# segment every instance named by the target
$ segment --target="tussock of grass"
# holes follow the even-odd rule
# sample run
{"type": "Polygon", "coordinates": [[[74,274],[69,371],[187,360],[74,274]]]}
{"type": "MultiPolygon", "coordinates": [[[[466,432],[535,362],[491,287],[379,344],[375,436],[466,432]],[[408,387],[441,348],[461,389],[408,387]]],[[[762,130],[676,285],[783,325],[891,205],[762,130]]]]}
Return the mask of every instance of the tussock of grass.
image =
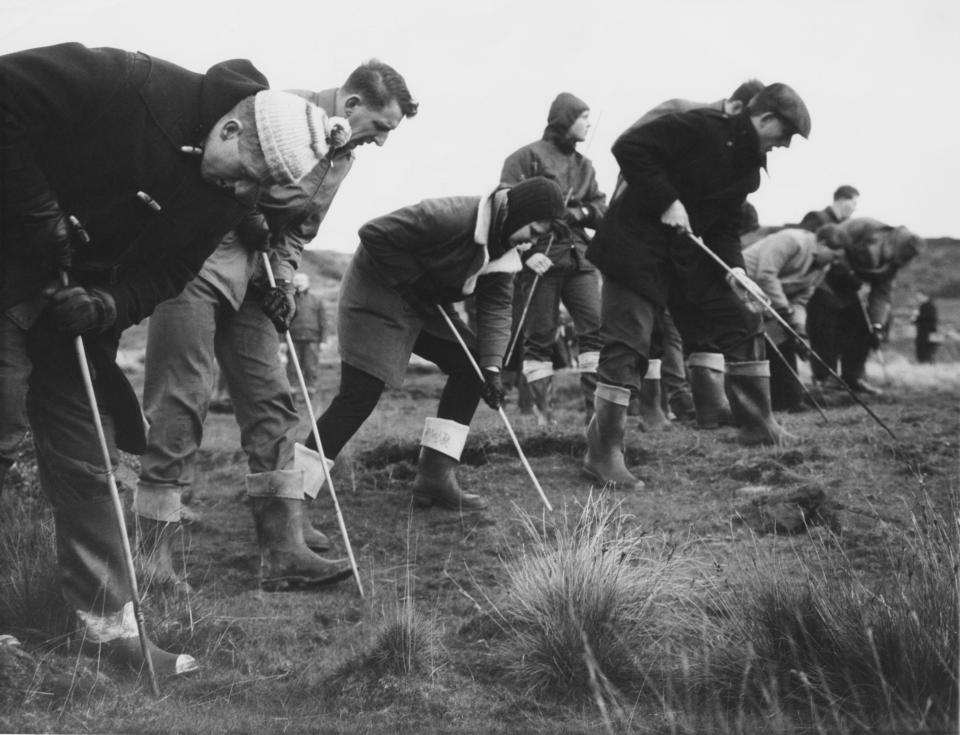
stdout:
{"type": "Polygon", "coordinates": [[[893,572],[881,589],[870,589],[861,584],[850,569],[842,568],[832,575],[812,573],[807,579],[756,580],[752,593],[727,601],[727,644],[703,659],[704,667],[693,676],[702,692],[711,692],[725,707],[754,713],[795,712],[806,720],[844,732],[915,732],[929,727],[944,728],[956,720],[958,680],[958,571],[960,560],[955,529],[947,519],[929,516],[914,518],[914,528],[892,562],[893,572]]]}
{"type": "Polygon", "coordinates": [[[608,702],[615,692],[636,692],[643,686],[650,663],[659,655],[661,637],[677,620],[665,614],[663,604],[681,591],[671,580],[673,548],[647,540],[617,505],[592,497],[583,505],[578,517],[552,531],[540,528],[532,515],[520,515],[529,541],[507,565],[506,592],[495,606],[494,615],[504,632],[498,658],[505,673],[528,694],[583,701],[600,696],[608,702]]]}
{"type": "Polygon", "coordinates": [[[378,672],[398,675],[429,674],[436,670],[441,652],[439,628],[436,621],[417,609],[410,600],[402,600],[384,613],[367,658],[368,663],[378,672]]]}

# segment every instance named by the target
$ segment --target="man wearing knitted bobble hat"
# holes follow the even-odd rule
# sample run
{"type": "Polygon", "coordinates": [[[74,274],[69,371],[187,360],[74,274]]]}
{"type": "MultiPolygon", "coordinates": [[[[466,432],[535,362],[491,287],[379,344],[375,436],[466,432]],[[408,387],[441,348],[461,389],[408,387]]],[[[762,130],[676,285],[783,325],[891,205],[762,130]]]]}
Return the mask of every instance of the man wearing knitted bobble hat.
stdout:
{"type": "MultiPolygon", "coordinates": [[[[306,122],[312,107],[305,101],[272,96],[261,98],[268,114],[276,104],[298,106],[301,114],[285,119],[268,115],[257,125],[254,96],[268,88],[266,78],[247,60],[224,61],[200,75],[146,54],[70,43],[0,56],[0,344],[0,467],[9,466],[8,450],[23,435],[27,414],[35,445],[41,486],[53,507],[63,595],[79,621],[86,650],[139,670],[143,665],[121,533],[113,511],[103,456],[105,450],[115,467],[118,448],[137,453],[144,449],[143,423],[136,396],[114,359],[122,330],[150,315],[158,303],[181,291],[223,237],[251,207],[259,186],[294,182],[301,171],[317,165],[306,122]],[[103,421],[106,447],[102,447],[94,429],[74,339],[82,334],[103,421]],[[261,147],[269,139],[284,140],[274,161],[265,160],[261,147]]],[[[181,674],[197,668],[192,657],[162,651],[151,644],[154,668],[160,676],[181,674]]]]}
{"type": "Polygon", "coordinates": [[[305,246],[313,240],[339,188],[354,163],[356,148],[368,142],[381,146],[405,117],[413,117],[418,110],[402,76],[384,62],[369,60],[355,69],[341,87],[320,91],[272,92],[271,105],[258,108],[257,117],[278,134],[264,136],[265,159],[296,174],[305,174],[299,183],[275,186],[260,192],[256,212],[226,236],[182,294],[158,308],[149,325],[145,365],[144,408],[150,427],[135,500],[142,565],[153,582],[189,589],[173,562],[173,551],[183,532],[180,521],[188,513],[180,497],[194,482],[196,459],[212,389],[215,357],[225,377],[248,462],[246,488],[261,556],[260,585],[270,592],[329,585],[350,576],[351,568],[346,559],[327,559],[316,554],[332,547],[329,539],[310,524],[305,511],[303,463],[295,464],[294,434],[299,420],[284,366],[280,361],[278,332],[287,330],[297,309],[292,281],[305,246]],[[303,117],[306,108],[310,125],[298,127],[296,135],[279,122],[303,117]],[[267,251],[277,286],[269,285],[261,255],[267,251]],[[326,153],[318,164],[302,153],[310,150],[326,153]]]}

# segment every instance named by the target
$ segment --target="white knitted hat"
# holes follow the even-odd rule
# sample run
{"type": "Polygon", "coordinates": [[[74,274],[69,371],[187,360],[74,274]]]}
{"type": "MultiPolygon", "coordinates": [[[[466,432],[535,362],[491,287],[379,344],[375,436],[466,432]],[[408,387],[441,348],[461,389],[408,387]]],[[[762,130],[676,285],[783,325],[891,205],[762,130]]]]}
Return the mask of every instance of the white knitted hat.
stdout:
{"type": "MultiPolygon", "coordinates": [[[[274,181],[284,184],[297,182],[316,166],[329,150],[327,138],[331,131],[331,122],[322,109],[295,94],[265,89],[255,95],[255,116],[259,139],[271,177],[274,181]]],[[[349,139],[349,126],[347,126],[347,139],[349,139]]],[[[339,122],[341,118],[333,118],[339,122]]]]}

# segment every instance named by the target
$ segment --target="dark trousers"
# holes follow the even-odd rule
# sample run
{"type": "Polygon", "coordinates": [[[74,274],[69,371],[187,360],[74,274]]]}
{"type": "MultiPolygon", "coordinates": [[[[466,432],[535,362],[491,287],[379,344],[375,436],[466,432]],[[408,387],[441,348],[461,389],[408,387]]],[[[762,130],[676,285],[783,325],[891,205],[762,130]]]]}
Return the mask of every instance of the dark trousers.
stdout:
{"type": "MultiPolygon", "coordinates": [[[[860,302],[842,304],[833,294],[818,288],[811,298],[807,308],[807,330],[812,350],[835,372],[840,364],[840,377],[848,384],[856,383],[863,377],[870,348],[869,341],[870,335],[860,302]]],[[[817,380],[824,380],[829,374],[828,370],[815,358],[811,358],[812,373],[817,380]]]]}
{"type": "MultiPolygon", "coordinates": [[[[601,324],[602,345],[598,370],[598,381],[638,391],[651,354],[651,341],[655,323],[664,309],[627,287],[606,277],[602,289],[601,324]]],[[[705,339],[716,345],[729,362],[745,362],[764,358],[761,317],[747,308],[722,280],[704,287],[696,304],[677,294],[670,299],[669,307],[678,331],[685,342],[702,343],[705,339]],[[695,339],[688,341],[688,335],[695,335],[695,339]]]]}
{"type": "Polygon", "coordinates": [[[788,410],[797,407],[803,400],[803,389],[795,376],[797,371],[797,354],[792,340],[787,340],[776,346],[777,350],[769,349],[771,402],[773,410],[778,411],[788,410]]]}
{"type": "MultiPolygon", "coordinates": [[[[342,362],[339,391],[317,422],[325,457],[335,459],[343,447],[358,430],[377,405],[385,385],[382,380],[356,367],[342,362]]],[[[438,417],[469,426],[479,402],[481,384],[460,344],[421,331],[412,352],[437,365],[448,377],[441,395],[437,413],[438,417]]],[[[312,433],[305,443],[308,447],[316,449],[312,433]]]]}
{"type": "MultiPolygon", "coordinates": [[[[562,301],[573,320],[578,342],[578,354],[600,350],[600,300],[599,273],[594,270],[551,269],[538,280],[524,326],[525,337],[524,355],[527,359],[546,362],[552,362],[559,323],[559,308],[562,301]]],[[[526,270],[521,277],[524,293],[528,294],[534,280],[533,274],[526,270]]]]}

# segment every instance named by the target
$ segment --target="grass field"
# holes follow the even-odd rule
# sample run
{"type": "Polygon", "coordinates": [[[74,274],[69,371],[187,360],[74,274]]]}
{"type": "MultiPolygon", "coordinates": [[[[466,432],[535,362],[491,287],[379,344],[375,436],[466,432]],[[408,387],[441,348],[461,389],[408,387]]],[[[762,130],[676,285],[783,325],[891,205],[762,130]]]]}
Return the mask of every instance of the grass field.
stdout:
{"type": "MultiPolygon", "coordinates": [[[[0,732],[410,732],[853,733],[952,732],[957,710],[957,618],[958,364],[918,366],[890,351],[885,369],[871,361],[869,375],[889,391],[871,406],[900,438],[896,444],[857,406],[831,406],[826,424],[814,412],[782,417],[799,442],[782,450],[740,448],[729,429],[707,432],[680,425],[658,434],[628,433],[627,457],[648,486],[639,493],[615,493],[591,486],[579,469],[584,446],[575,373],[558,375],[558,423],[539,430],[511,404],[507,412],[555,512],[546,513],[495,413],[480,407],[460,472],[463,486],[490,499],[489,511],[468,515],[412,508],[409,491],[423,418],[434,413],[442,378],[428,369],[411,370],[405,389],[391,392],[338,460],[333,476],[367,594],[362,599],[351,581],[322,593],[263,593],[257,587],[258,560],[251,516],[242,499],[245,465],[232,415],[210,414],[193,502],[203,519],[184,534],[179,558],[195,591],[185,598],[146,588],[148,627],[160,644],[197,655],[203,670],[186,681],[166,684],[160,701],[110,667],[78,657],[56,589],[49,516],[27,453],[2,497],[1,630],[19,637],[22,655],[0,654],[0,732]],[[753,502],[759,489],[823,496],[799,533],[777,533],[767,507],[753,502]]],[[[343,552],[329,498],[321,496],[309,512],[343,552]]],[[[333,395],[338,367],[328,361],[318,406],[333,395]]],[[[129,485],[135,478],[136,458],[127,456],[119,477],[129,485]]]]}

